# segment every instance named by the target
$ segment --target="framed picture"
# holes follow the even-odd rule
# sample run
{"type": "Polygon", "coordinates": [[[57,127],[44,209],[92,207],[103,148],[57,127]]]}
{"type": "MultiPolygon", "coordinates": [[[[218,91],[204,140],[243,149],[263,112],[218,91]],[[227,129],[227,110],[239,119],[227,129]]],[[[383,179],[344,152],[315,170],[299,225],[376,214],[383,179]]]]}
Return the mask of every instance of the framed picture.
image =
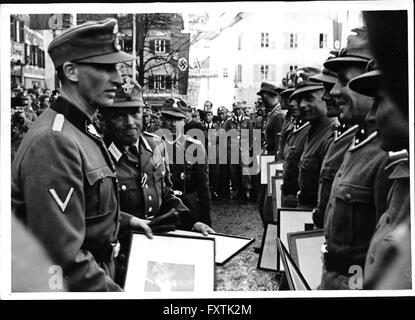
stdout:
{"type": "Polygon", "coordinates": [[[275,161],[267,163],[267,171],[268,175],[267,182],[267,194],[269,197],[272,196],[272,177],[278,177],[282,178],[283,168],[283,162],[279,161],[275,161]]]}
{"type": "Polygon", "coordinates": [[[257,268],[260,269],[270,271],[277,271],[277,245],[276,241],[278,234],[278,228],[277,224],[271,223],[267,223],[262,239],[261,251],[259,256],[257,268]]]}
{"type": "Polygon", "coordinates": [[[131,236],[131,242],[124,287],[126,292],[141,294],[148,292],[209,292],[214,291],[215,285],[215,265],[214,261],[215,251],[215,239],[207,237],[203,238],[180,235],[164,234],[154,234],[153,239],[148,239],[145,234],[138,232],[134,232],[131,236]]]}
{"type": "MultiPolygon", "coordinates": [[[[254,238],[250,238],[238,236],[224,234],[218,233],[210,233],[208,237],[215,238],[215,263],[218,265],[223,265],[236,255],[245,249],[256,240],[254,238]]],[[[181,230],[170,231],[169,234],[184,235],[196,237],[200,237],[204,238],[205,236],[199,232],[181,230]]]]}
{"type": "MultiPolygon", "coordinates": [[[[312,230],[314,224],[312,218],[312,209],[288,208],[277,208],[277,216],[278,232],[278,236],[286,247],[288,247],[288,241],[287,234],[289,233],[303,231],[312,230]]],[[[279,258],[278,263],[278,270],[281,270],[282,266],[279,258]]]]}
{"type": "Polygon", "coordinates": [[[284,245],[281,240],[282,239],[277,238],[276,243],[277,241],[277,246],[279,254],[281,257],[284,268],[285,273],[290,290],[311,290],[309,285],[301,272],[295,263],[284,245]]]}
{"type": "Polygon", "coordinates": [[[267,184],[268,181],[267,180],[268,176],[267,171],[267,165],[270,161],[271,162],[275,161],[275,156],[273,155],[261,155],[260,158],[260,165],[261,175],[260,173],[261,180],[261,184],[267,184]]]}
{"type": "Polygon", "coordinates": [[[271,181],[272,187],[272,193],[273,213],[273,220],[277,222],[277,209],[282,207],[281,206],[281,186],[283,182],[283,181],[282,177],[276,176],[278,177],[272,177],[272,183],[271,181]]]}
{"type": "Polygon", "coordinates": [[[287,233],[290,254],[297,266],[301,271],[308,284],[310,285],[311,289],[316,289],[321,282],[322,269],[321,252],[321,246],[324,244],[325,240],[324,234],[322,229],[308,231],[291,233],[287,233]]]}

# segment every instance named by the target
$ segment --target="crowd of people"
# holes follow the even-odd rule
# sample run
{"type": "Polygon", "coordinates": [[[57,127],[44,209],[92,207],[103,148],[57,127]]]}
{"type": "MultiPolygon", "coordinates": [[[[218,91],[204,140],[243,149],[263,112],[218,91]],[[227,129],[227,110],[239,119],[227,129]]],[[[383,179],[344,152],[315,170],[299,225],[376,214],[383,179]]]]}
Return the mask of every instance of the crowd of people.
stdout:
{"type": "MultiPolygon", "coordinates": [[[[259,171],[248,173],[245,169],[253,165],[249,160],[256,159],[255,142],[260,145],[259,154],[273,155],[283,163],[282,206],[313,209],[314,227],[324,229],[326,242],[322,250],[324,265],[320,290],[350,289],[350,266],[364,269],[361,289],[411,289],[410,266],[410,211],[408,151],[409,141],[406,25],[399,12],[368,13],[364,14],[367,27],[354,30],[356,34],[349,36],[346,47],[327,58],[323,70],[310,66],[301,67],[286,76],[280,85],[263,82],[258,93],[255,114],[240,103],[233,103],[231,111],[220,105],[214,115],[212,102],[206,100],[202,110],[190,107],[183,99],[171,97],[159,108],[150,107],[144,102],[141,86],[133,79],[119,73],[116,65],[135,58],[116,47],[115,19],[86,23],[72,28],[53,40],[48,49],[61,84],[61,91],[14,89],[12,97],[12,213],[36,238],[54,263],[62,268],[67,289],[73,291],[123,291],[130,232],[137,229],[152,238],[154,233],[180,229],[197,231],[206,235],[213,231],[210,213],[212,199],[231,199],[240,202],[257,201],[263,226],[273,222],[272,199],[267,196],[266,185],[261,185],[259,171]],[[386,18],[394,22],[396,35],[383,24],[386,18]],[[384,48],[398,42],[400,49],[392,53],[384,48]]],[[[36,292],[29,282],[25,289],[36,292]]],[[[14,286],[21,289],[16,276],[14,286]]],[[[11,232],[22,232],[17,227],[11,232]]]]}

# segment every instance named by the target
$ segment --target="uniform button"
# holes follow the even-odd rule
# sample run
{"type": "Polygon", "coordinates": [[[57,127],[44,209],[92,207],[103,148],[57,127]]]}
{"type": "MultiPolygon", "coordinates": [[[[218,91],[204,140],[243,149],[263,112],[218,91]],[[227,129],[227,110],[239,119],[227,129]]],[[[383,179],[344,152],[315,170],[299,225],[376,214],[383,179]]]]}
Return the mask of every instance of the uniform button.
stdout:
{"type": "Polygon", "coordinates": [[[152,212],[152,207],[149,207],[148,212],[152,212]]]}
{"type": "Polygon", "coordinates": [[[165,171],[162,171],[162,175],[164,176],[165,175],[165,171]]]}
{"type": "Polygon", "coordinates": [[[348,201],[350,201],[352,197],[351,194],[350,195],[349,193],[345,195],[345,199],[348,201]]]}
{"type": "Polygon", "coordinates": [[[115,180],[117,184],[119,181],[118,179],[115,180]]]}
{"type": "Polygon", "coordinates": [[[127,185],[122,185],[121,188],[124,192],[127,188],[126,187],[126,186],[127,185]]]}
{"type": "Polygon", "coordinates": [[[146,190],[148,188],[148,184],[146,184],[145,186],[146,190]]]}
{"type": "Polygon", "coordinates": [[[387,216],[385,221],[387,225],[388,224],[392,221],[391,220],[389,216],[387,216]]]}
{"type": "Polygon", "coordinates": [[[151,202],[152,199],[152,196],[150,194],[148,198],[151,202]]]}

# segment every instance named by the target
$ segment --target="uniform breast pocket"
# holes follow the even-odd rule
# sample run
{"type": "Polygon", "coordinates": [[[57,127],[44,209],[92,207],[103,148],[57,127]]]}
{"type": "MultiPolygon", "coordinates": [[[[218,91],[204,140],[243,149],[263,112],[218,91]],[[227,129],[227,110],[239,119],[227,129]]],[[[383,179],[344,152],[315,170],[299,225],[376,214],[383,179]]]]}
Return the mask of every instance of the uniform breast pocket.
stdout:
{"type": "Polygon", "coordinates": [[[163,196],[163,192],[165,184],[165,183],[164,179],[166,174],[167,174],[165,165],[164,164],[160,164],[155,170],[153,176],[154,174],[154,181],[158,197],[159,203],[161,203],[163,196]]]}
{"type": "Polygon", "coordinates": [[[334,192],[335,203],[333,223],[333,237],[339,242],[349,244],[361,244],[371,238],[374,227],[374,221],[375,214],[372,206],[370,206],[370,202],[372,192],[370,188],[361,186],[340,184],[338,188],[334,192]]]}
{"type": "Polygon", "coordinates": [[[311,157],[311,158],[302,159],[299,166],[300,168],[300,177],[299,181],[301,186],[302,186],[302,189],[316,189],[318,186],[319,177],[320,169],[320,164],[319,159],[315,157],[311,157]]]}
{"type": "Polygon", "coordinates": [[[114,188],[114,183],[115,175],[107,166],[102,167],[89,170],[84,173],[86,181],[85,188],[85,194],[86,220],[104,217],[112,212],[116,211],[117,203],[116,194],[114,188]]]}
{"type": "Polygon", "coordinates": [[[138,198],[138,181],[133,179],[126,180],[119,180],[119,185],[120,207],[122,211],[132,213],[138,211],[138,205],[139,207],[138,198]]]}

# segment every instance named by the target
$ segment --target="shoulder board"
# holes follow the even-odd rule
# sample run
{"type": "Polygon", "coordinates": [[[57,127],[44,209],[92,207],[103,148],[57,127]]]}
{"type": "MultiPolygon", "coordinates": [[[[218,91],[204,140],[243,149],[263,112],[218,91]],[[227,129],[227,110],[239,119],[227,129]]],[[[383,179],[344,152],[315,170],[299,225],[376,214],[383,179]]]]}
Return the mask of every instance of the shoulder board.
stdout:
{"type": "Polygon", "coordinates": [[[62,131],[63,126],[64,122],[65,119],[63,114],[57,113],[53,122],[52,127],[52,131],[62,131]]]}
{"type": "Polygon", "coordinates": [[[185,136],[187,141],[200,145],[202,144],[202,142],[187,135],[185,136]]]}
{"type": "Polygon", "coordinates": [[[143,134],[149,136],[153,138],[155,138],[155,140],[160,140],[161,142],[162,138],[161,137],[155,134],[149,132],[145,132],[144,130],[143,134]]]}

